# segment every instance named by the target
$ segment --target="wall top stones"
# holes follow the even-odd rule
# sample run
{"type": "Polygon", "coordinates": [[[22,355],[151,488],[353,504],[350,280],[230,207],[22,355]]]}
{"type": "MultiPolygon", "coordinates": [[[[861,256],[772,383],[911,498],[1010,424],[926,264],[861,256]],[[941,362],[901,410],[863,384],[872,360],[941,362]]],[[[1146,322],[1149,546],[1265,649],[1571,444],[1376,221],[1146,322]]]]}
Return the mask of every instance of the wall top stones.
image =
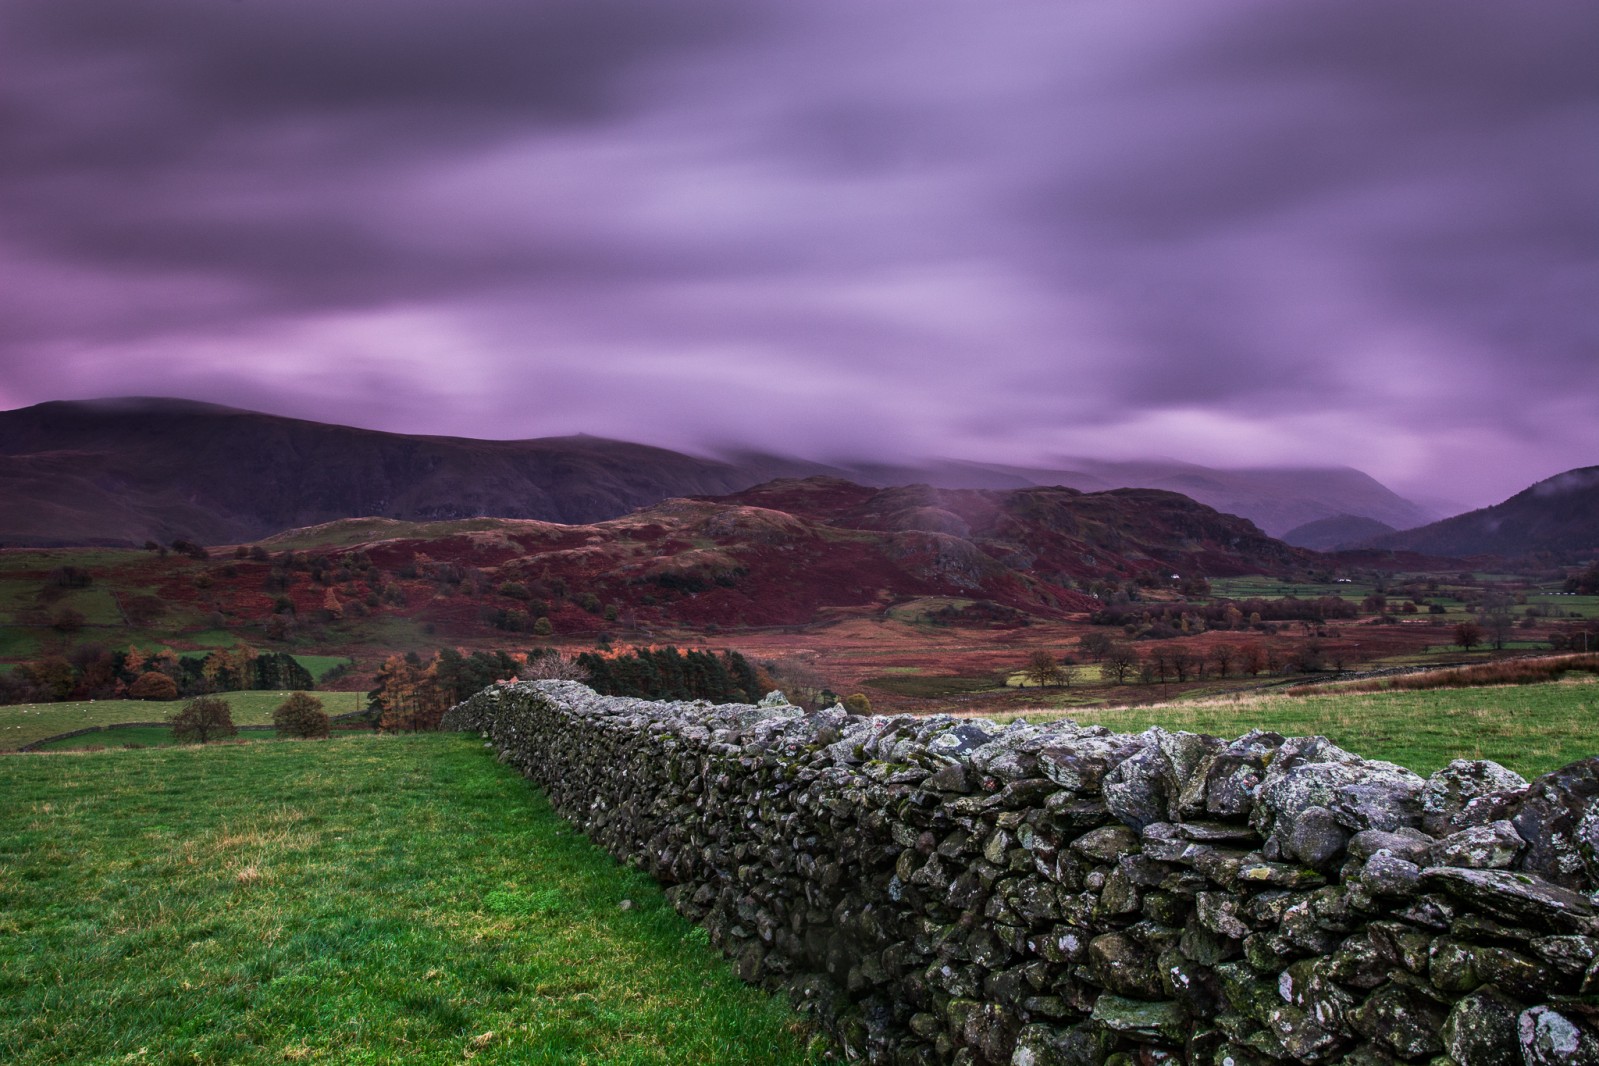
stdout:
{"type": "Polygon", "coordinates": [[[493,686],[448,712],[444,727],[479,731],[596,841],[664,882],[677,909],[703,924],[747,979],[787,988],[853,1056],[884,1062],[1014,1063],[1356,1061],[1599,1062],[1599,915],[1599,758],[1585,759],[1530,783],[1494,762],[1461,759],[1430,777],[1349,753],[1321,737],[1293,738],[1257,731],[1232,740],[1153,728],[1135,736],[1064,721],[1043,725],[936,717],[853,717],[839,708],[808,714],[774,694],[755,707],[605,698],[572,681],[493,686]]]}

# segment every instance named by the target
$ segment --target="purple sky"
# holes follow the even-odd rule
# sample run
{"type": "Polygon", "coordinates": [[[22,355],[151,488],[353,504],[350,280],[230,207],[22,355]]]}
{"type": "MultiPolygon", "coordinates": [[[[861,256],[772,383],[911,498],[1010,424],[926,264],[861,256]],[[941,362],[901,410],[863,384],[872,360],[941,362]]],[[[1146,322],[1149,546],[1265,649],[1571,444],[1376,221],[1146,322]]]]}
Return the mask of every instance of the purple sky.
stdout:
{"type": "Polygon", "coordinates": [[[1061,455],[1166,455],[1214,465],[1352,464],[1405,492],[1479,505],[1599,456],[1599,13],[1592,0],[1047,0],[12,0],[0,7],[0,407],[107,394],[176,395],[389,430],[513,438],[582,431],[693,449],[744,444],[825,458],[945,456],[1033,463],[1061,455]]]}

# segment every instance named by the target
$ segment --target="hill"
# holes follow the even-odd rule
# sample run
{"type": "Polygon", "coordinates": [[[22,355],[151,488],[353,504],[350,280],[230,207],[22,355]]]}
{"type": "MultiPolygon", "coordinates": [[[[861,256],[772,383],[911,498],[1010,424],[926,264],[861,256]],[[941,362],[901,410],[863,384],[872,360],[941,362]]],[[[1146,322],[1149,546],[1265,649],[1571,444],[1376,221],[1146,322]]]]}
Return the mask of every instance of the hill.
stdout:
{"type": "Polygon", "coordinates": [[[1298,526],[1282,535],[1283,541],[1294,546],[1325,552],[1354,548],[1379,537],[1396,532],[1393,526],[1365,517],[1343,514],[1329,518],[1321,519],[1298,526]]]}
{"type": "Polygon", "coordinates": [[[1375,547],[1412,551],[1438,556],[1494,555],[1514,558],[1535,553],[1586,556],[1599,551],[1599,465],[1571,470],[1537,483],[1499,504],[1460,515],[1416,529],[1381,537],[1370,543],[1375,547]]]}
{"type": "Polygon", "coordinates": [[[373,516],[413,522],[486,516],[574,523],[599,522],[672,497],[730,494],[776,477],[834,476],[875,487],[925,483],[951,489],[1001,490],[1064,486],[1091,493],[1127,486],[1180,492],[1222,512],[1243,516],[1275,535],[1311,520],[1347,513],[1383,521],[1400,529],[1434,518],[1358,471],[1344,469],[1222,470],[1169,461],[1106,463],[1083,459],[1059,468],[1022,467],[944,460],[906,466],[864,462],[832,464],[769,454],[739,453],[720,461],[623,441],[583,436],[497,441],[384,433],[181,400],[127,398],[44,404],[0,414],[0,546],[139,545],[148,540],[235,543],[343,518],[373,516]]]}
{"type": "Polygon", "coordinates": [[[610,518],[669,496],[728,492],[761,479],[726,464],[647,446],[586,436],[507,441],[400,435],[286,418],[189,401],[132,399],[88,402],[54,402],[0,414],[0,496],[7,504],[0,526],[0,544],[25,545],[162,542],[182,538],[210,544],[249,541],[283,530],[357,516],[380,516],[406,520],[456,519],[482,515],[580,523],[610,518]]]}
{"type": "Polygon", "coordinates": [[[1315,557],[1270,539],[1245,520],[1223,515],[1177,494],[1146,490],[1081,493],[1071,489],[943,490],[915,486],[878,490],[835,478],[777,480],[731,496],[672,499],[604,522],[579,524],[488,518],[420,523],[375,519],[342,520],[284,534],[206,560],[151,552],[18,551],[8,554],[1,594],[21,607],[17,621],[42,627],[70,607],[91,627],[117,627],[119,617],[160,619],[163,628],[258,630],[278,639],[311,626],[334,645],[365,643],[374,634],[426,631],[465,638],[537,630],[540,618],[561,635],[683,627],[698,629],[804,625],[848,612],[880,612],[903,601],[931,598],[950,621],[1011,625],[1088,611],[1100,606],[1084,589],[1106,592],[1137,585],[1152,596],[1193,577],[1308,570],[1315,557]],[[91,572],[92,585],[68,589],[51,583],[65,564],[91,572]]]}

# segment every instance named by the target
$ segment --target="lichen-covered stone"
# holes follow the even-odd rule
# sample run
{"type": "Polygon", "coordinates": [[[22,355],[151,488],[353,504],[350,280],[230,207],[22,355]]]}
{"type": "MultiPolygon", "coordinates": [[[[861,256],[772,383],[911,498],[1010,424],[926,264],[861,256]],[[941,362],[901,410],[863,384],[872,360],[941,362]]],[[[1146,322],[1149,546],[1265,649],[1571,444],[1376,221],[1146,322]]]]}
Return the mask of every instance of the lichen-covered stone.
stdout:
{"type": "Polygon", "coordinates": [[[1285,849],[1292,858],[1318,871],[1327,872],[1341,861],[1350,837],[1348,829],[1342,825],[1331,811],[1323,807],[1311,806],[1302,811],[1287,834],[1285,849]]]}
{"type": "Polygon", "coordinates": [[[1561,887],[1578,888],[1588,880],[1583,853],[1580,829],[1599,798],[1599,756],[1591,756],[1538,778],[1529,784],[1510,819],[1528,845],[1519,867],[1561,887]]]}
{"type": "Polygon", "coordinates": [[[1092,1015],[1092,1020],[1114,1032],[1179,1045],[1183,1043],[1187,1028],[1187,1016],[1179,1004],[1171,1001],[1146,1002],[1109,994],[1098,997],[1092,1015]]]}
{"type": "Polygon", "coordinates": [[[1520,1007],[1493,989],[1483,989],[1461,998],[1450,1011],[1441,1033],[1446,1054],[1460,1066],[1521,1066],[1518,1019],[1520,1007]]]}
{"type": "Polygon", "coordinates": [[[1426,887],[1440,889],[1459,899],[1482,908],[1490,914],[1556,932],[1590,933],[1596,931],[1593,902],[1581,894],[1524,873],[1500,870],[1483,870],[1434,867],[1422,871],[1421,880],[1426,887]]]}
{"type": "Polygon", "coordinates": [[[1422,794],[1422,829],[1435,836],[1444,836],[1498,817],[1493,804],[1475,802],[1490,797],[1517,794],[1528,785],[1524,778],[1493,761],[1457,759],[1428,778],[1422,794]],[[1474,805],[1473,814],[1466,813],[1474,805]]]}
{"type": "Polygon", "coordinates": [[[1449,866],[1482,869],[1501,869],[1511,867],[1526,845],[1512,822],[1500,820],[1460,830],[1437,841],[1428,851],[1426,863],[1432,866],[1449,866]]]}
{"type": "Polygon", "coordinates": [[[1536,1006],[1522,1013],[1518,1020],[1519,1039],[1523,1061],[1529,1066],[1599,1066],[1599,1039],[1593,1031],[1570,1015],[1547,1006],[1536,1006]]]}

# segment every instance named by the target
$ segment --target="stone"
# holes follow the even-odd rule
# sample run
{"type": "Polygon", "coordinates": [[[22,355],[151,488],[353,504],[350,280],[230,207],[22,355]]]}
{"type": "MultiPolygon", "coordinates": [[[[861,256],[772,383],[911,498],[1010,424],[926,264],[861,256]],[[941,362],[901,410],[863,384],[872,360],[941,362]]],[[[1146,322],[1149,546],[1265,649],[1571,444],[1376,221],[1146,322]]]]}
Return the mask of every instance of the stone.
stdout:
{"type": "Polygon", "coordinates": [[[1103,863],[1114,863],[1123,855],[1140,850],[1140,834],[1125,824],[1100,827],[1079,837],[1071,843],[1070,848],[1103,863]]]}
{"type": "Polygon", "coordinates": [[[1119,764],[1103,780],[1103,793],[1105,802],[1111,813],[1126,825],[1138,831],[1153,823],[1166,820],[1172,791],[1173,772],[1170,764],[1157,745],[1151,743],[1119,764]]]}
{"type": "Polygon", "coordinates": [[[1433,942],[1429,952],[1428,971],[1429,979],[1434,987],[1446,992],[1455,993],[1469,992],[1483,983],[1477,974],[1475,966],[1475,954],[1472,945],[1450,938],[1440,937],[1433,942]]]}
{"type": "Polygon", "coordinates": [[[1518,1021],[1519,1007],[1493,989],[1484,989],[1459,999],[1450,1011],[1441,1032],[1445,1053],[1460,1066],[1521,1066],[1518,1021]]]}
{"type": "Polygon", "coordinates": [[[1437,1053],[1443,1049],[1440,1033],[1446,1015],[1437,1002],[1410,986],[1397,982],[1390,982],[1377,989],[1350,1016],[1351,1025],[1361,1035],[1402,1058],[1410,1059],[1437,1053]]]}
{"type": "Polygon", "coordinates": [[[1023,1026],[1018,1034],[1010,1062],[1012,1066],[1070,1066],[1074,1061],[1071,1031],[1050,1025],[1036,1023],[1023,1026]]]}
{"type": "Polygon", "coordinates": [[[1395,897],[1407,897],[1417,895],[1422,888],[1421,871],[1416,864],[1403,860],[1383,851],[1371,857],[1365,864],[1360,874],[1360,883],[1376,896],[1395,897]]]}
{"type": "Polygon", "coordinates": [[[1287,834],[1286,851],[1290,856],[1309,867],[1325,873],[1330,871],[1342,857],[1350,837],[1349,832],[1326,807],[1312,806],[1302,810],[1287,834]]]}
{"type": "Polygon", "coordinates": [[[1524,873],[1501,870],[1482,870],[1435,867],[1421,871],[1421,882],[1427,889],[1441,889],[1456,898],[1510,921],[1527,923],[1536,928],[1554,932],[1587,934],[1595,931],[1594,904],[1583,895],[1524,873]]]}
{"type": "Polygon", "coordinates": [[[1584,936],[1567,935],[1532,938],[1528,946],[1535,955],[1562,973],[1572,976],[1581,975],[1599,959],[1599,939],[1584,936]]]}
{"type": "Polygon", "coordinates": [[[1202,767],[1196,768],[1194,779],[1204,779],[1204,808],[1209,814],[1226,817],[1246,817],[1251,815],[1259,789],[1267,774],[1267,766],[1286,742],[1282,735],[1270,732],[1253,731],[1230,743],[1210,756],[1202,767]]]}
{"type": "Polygon", "coordinates": [[[1519,867],[1564,888],[1580,888],[1585,881],[1587,870],[1579,838],[1579,830],[1599,796],[1599,756],[1591,756],[1537,778],[1529,784],[1510,819],[1528,846],[1519,867]]]}
{"type": "Polygon", "coordinates": [[[1124,932],[1113,932],[1096,937],[1089,944],[1087,959],[1097,981],[1106,989],[1119,995],[1142,999],[1159,999],[1163,997],[1163,983],[1156,953],[1124,932]]]}
{"type": "Polygon", "coordinates": [[[1433,840],[1431,836],[1412,828],[1403,828],[1394,832],[1371,829],[1358,832],[1350,838],[1347,851],[1353,858],[1368,860],[1379,851],[1386,851],[1395,857],[1420,866],[1425,865],[1433,840]]]}
{"type": "Polygon", "coordinates": [[[1523,1012],[1518,1018],[1518,1037],[1523,1061],[1529,1066],[1599,1066],[1599,1040],[1591,1030],[1579,1024],[1566,1014],[1547,1006],[1537,1006],[1523,1012]]]}
{"type": "Polygon", "coordinates": [[[1448,866],[1481,869],[1502,869],[1512,867],[1526,845],[1512,822],[1501,820],[1482,825],[1466,828],[1438,840],[1428,851],[1426,864],[1430,866],[1448,866]]]}
{"type": "Polygon", "coordinates": [[[1183,1043],[1187,1028],[1187,1016],[1179,1004],[1171,1001],[1148,1002],[1130,999],[1108,993],[1100,996],[1095,1003],[1091,1017],[1093,1021],[1114,1032],[1179,1045],[1183,1043]]]}
{"type": "MultiPolygon", "coordinates": [[[[1465,815],[1466,808],[1476,801],[1491,796],[1517,793],[1528,785],[1521,776],[1490,760],[1473,760],[1457,759],[1428,778],[1422,793],[1422,828],[1434,836],[1444,836],[1480,823],[1465,815]]],[[[1476,808],[1480,815],[1489,811],[1489,804],[1478,804],[1476,808]]]]}

